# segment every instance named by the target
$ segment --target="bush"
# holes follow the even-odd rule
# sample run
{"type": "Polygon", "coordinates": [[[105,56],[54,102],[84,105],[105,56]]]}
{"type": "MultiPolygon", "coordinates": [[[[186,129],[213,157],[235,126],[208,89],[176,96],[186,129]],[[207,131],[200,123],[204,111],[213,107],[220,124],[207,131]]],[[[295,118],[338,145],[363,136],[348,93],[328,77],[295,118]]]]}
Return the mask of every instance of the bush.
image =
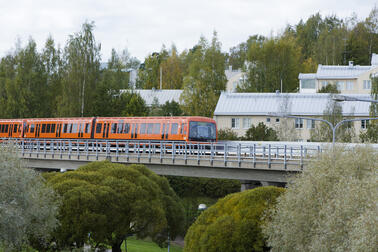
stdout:
{"type": "Polygon", "coordinates": [[[209,252],[216,251],[266,251],[265,241],[261,232],[262,216],[265,210],[273,205],[276,199],[284,190],[283,188],[273,187],[260,187],[255,189],[229,195],[222,199],[202,213],[195,222],[189,229],[185,238],[185,246],[184,250],[190,252],[205,251],[209,252]]]}
{"type": "Polygon", "coordinates": [[[377,216],[378,208],[377,204],[378,194],[377,185],[378,155],[377,151],[370,148],[356,148],[350,150],[340,149],[332,150],[324,153],[318,158],[312,161],[298,178],[291,182],[288,186],[287,192],[279,199],[275,209],[271,211],[272,219],[264,228],[264,232],[268,238],[268,244],[272,247],[272,251],[376,251],[377,247],[378,221],[377,216]]]}

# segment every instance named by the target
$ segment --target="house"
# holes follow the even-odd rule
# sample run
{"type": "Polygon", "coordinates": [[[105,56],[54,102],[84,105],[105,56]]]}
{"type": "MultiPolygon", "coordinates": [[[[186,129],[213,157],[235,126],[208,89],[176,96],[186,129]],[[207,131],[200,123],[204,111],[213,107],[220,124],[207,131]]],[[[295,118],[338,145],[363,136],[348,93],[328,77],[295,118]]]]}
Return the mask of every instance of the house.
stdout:
{"type": "Polygon", "coordinates": [[[342,94],[370,94],[371,90],[371,75],[374,75],[378,73],[378,54],[372,54],[371,66],[365,66],[353,65],[353,61],[350,61],[348,66],[318,65],[317,73],[300,73],[299,75],[300,93],[316,93],[323,87],[333,83],[342,94]]]}
{"type": "MultiPolygon", "coordinates": [[[[230,128],[237,133],[238,136],[244,136],[246,132],[252,125],[257,125],[260,121],[272,128],[278,129],[284,118],[276,116],[286,114],[296,116],[314,118],[321,118],[328,105],[332,100],[330,94],[318,93],[312,94],[306,93],[235,93],[223,92],[218,101],[214,114],[214,119],[216,120],[218,129],[223,129],[230,128]]],[[[296,132],[296,139],[291,139],[297,141],[308,141],[310,138],[310,132],[317,124],[322,122],[311,120],[288,118],[287,121],[289,126],[291,126],[290,130],[296,132]]],[[[340,102],[343,116],[349,118],[369,118],[369,109],[370,103],[366,102],[352,101],[347,102],[340,102]]],[[[356,131],[357,137],[361,130],[365,130],[368,124],[367,120],[363,120],[352,123],[356,131]]],[[[353,97],[358,97],[362,99],[371,99],[370,95],[358,94],[354,94],[353,97]]]]}
{"type": "Polygon", "coordinates": [[[244,72],[241,71],[241,69],[237,69],[237,70],[232,69],[232,66],[229,66],[229,68],[225,70],[225,74],[227,79],[226,87],[226,91],[229,92],[235,92],[237,87],[244,81],[245,81],[246,76],[244,72]]]}

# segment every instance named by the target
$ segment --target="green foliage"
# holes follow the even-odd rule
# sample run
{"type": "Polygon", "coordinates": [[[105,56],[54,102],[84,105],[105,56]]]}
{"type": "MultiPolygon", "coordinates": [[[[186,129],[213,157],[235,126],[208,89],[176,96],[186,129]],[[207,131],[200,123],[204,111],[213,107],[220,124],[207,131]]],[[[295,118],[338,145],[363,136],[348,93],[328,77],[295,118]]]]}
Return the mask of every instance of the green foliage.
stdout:
{"type": "Polygon", "coordinates": [[[184,89],[180,98],[183,104],[183,109],[186,114],[191,115],[197,115],[209,117],[212,117],[216,105],[218,101],[218,98],[222,90],[225,90],[226,78],[224,71],[225,67],[225,57],[221,51],[221,45],[218,40],[216,32],[214,32],[210,46],[204,37],[201,37],[199,42],[187,56],[189,58],[188,73],[184,78],[184,89]]]}
{"type": "Polygon", "coordinates": [[[168,231],[172,239],[182,231],[183,219],[183,209],[179,199],[169,185],[167,180],[156,175],[141,165],[134,165],[126,166],[105,161],[103,162],[94,162],[84,166],[73,172],[69,172],[48,177],[48,181],[63,198],[63,202],[60,212],[59,218],[62,225],[55,233],[55,241],[59,248],[76,246],[81,248],[84,243],[92,243],[96,246],[103,244],[112,246],[113,251],[118,251],[121,244],[127,237],[134,234],[141,238],[149,236],[160,245],[164,244],[168,236],[168,231]]]}
{"type": "Polygon", "coordinates": [[[166,176],[172,188],[176,193],[180,197],[203,197],[218,198],[226,196],[228,194],[240,191],[240,182],[236,180],[224,179],[199,178],[193,177],[188,177],[166,176]]]}
{"type": "Polygon", "coordinates": [[[286,193],[279,198],[275,209],[271,210],[270,222],[264,227],[263,232],[268,238],[268,245],[272,247],[271,251],[376,251],[378,227],[378,221],[376,217],[377,209],[376,200],[378,196],[377,184],[378,154],[375,149],[358,147],[351,149],[337,149],[324,152],[313,160],[299,176],[289,183],[286,193]]]}
{"type": "Polygon", "coordinates": [[[206,251],[210,252],[215,251],[267,251],[264,238],[261,232],[262,218],[264,211],[274,205],[277,197],[284,192],[284,188],[270,187],[261,187],[255,189],[229,195],[222,199],[202,213],[188,231],[185,237],[185,251],[206,251]]]}
{"type": "Polygon", "coordinates": [[[359,136],[360,140],[364,143],[378,143],[378,123],[370,123],[368,127],[366,131],[367,132],[361,132],[359,136]]]}
{"type": "Polygon", "coordinates": [[[171,101],[166,101],[166,103],[162,105],[159,105],[157,100],[155,101],[154,99],[153,103],[150,108],[149,115],[150,116],[182,116],[183,114],[183,112],[181,108],[179,103],[173,100],[171,101]]]}
{"type": "Polygon", "coordinates": [[[340,92],[337,88],[336,84],[329,84],[325,86],[323,86],[319,91],[318,89],[318,93],[340,93],[340,92]]]}
{"type": "Polygon", "coordinates": [[[249,63],[247,71],[247,81],[240,87],[238,87],[238,91],[243,92],[274,92],[281,89],[281,79],[283,84],[283,92],[290,92],[295,91],[298,85],[298,81],[297,78],[300,71],[300,65],[297,63],[300,62],[300,51],[295,42],[294,38],[289,36],[278,39],[266,39],[262,41],[258,40],[255,41],[250,45],[248,53],[248,59],[249,63]]]}
{"type": "Polygon", "coordinates": [[[0,147],[0,238],[0,247],[4,247],[8,251],[21,251],[22,248],[29,245],[36,245],[35,242],[38,241],[41,243],[48,241],[50,234],[58,225],[57,216],[59,201],[52,189],[46,186],[42,177],[32,169],[26,168],[24,163],[18,158],[16,149],[12,147],[3,147],[0,147]]]}
{"type": "Polygon", "coordinates": [[[57,98],[59,102],[58,104],[57,115],[62,116],[90,116],[94,114],[93,107],[96,87],[100,76],[100,45],[97,45],[93,34],[94,23],[84,23],[80,32],[70,36],[63,53],[64,64],[62,72],[63,76],[62,91],[61,96],[57,98]]]}
{"type": "Polygon", "coordinates": [[[229,128],[224,128],[226,129],[222,129],[218,130],[217,134],[218,136],[218,140],[237,140],[240,138],[237,135],[237,133],[233,131],[233,130],[229,128]]]}
{"type": "Polygon", "coordinates": [[[273,129],[268,127],[262,122],[261,122],[256,126],[252,125],[246,132],[245,136],[241,139],[243,140],[256,141],[279,141],[278,137],[277,136],[277,132],[273,129]]]}

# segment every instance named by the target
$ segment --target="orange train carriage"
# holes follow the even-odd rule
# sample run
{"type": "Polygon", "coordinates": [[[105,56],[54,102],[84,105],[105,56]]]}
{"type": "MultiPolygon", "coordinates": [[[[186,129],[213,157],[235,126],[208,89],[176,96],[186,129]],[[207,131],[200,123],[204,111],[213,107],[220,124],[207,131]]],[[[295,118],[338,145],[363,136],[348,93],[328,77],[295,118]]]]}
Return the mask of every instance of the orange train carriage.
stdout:
{"type": "Polygon", "coordinates": [[[90,117],[88,118],[46,118],[24,119],[0,119],[0,138],[27,138],[50,139],[101,139],[106,140],[110,139],[119,140],[145,140],[168,141],[200,141],[211,142],[217,139],[216,125],[214,120],[206,117],[90,117]]]}

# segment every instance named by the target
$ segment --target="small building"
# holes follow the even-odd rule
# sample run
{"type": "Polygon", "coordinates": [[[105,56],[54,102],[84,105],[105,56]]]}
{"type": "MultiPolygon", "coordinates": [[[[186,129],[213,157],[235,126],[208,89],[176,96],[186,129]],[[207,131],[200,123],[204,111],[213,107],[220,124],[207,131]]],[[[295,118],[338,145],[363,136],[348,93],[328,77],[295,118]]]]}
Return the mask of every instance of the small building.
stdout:
{"type": "Polygon", "coordinates": [[[352,60],[349,65],[345,66],[323,65],[319,64],[316,73],[300,73],[298,77],[299,79],[300,93],[317,93],[321,88],[331,84],[336,85],[341,94],[370,94],[372,85],[371,80],[371,75],[374,75],[378,73],[378,54],[372,54],[371,66],[364,66],[354,65],[352,60]]]}
{"type": "MultiPolygon", "coordinates": [[[[225,129],[230,128],[240,136],[244,136],[246,132],[252,125],[256,125],[261,122],[272,128],[277,129],[282,121],[283,117],[277,117],[277,114],[287,114],[295,116],[315,118],[321,118],[328,105],[331,100],[331,94],[318,93],[314,94],[304,93],[233,93],[223,92],[218,101],[214,114],[214,119],[216,120],[218,129],[225,129]]],[[[309,141],[310,137],[310,132],[317,124],[322,122],[311,120],[288,118],[287,120],[292,127],[289,129],[295,131],[297,138],[293,141],[309,141]]],[[[343,116],[349,118],[368,118],[370,102],[349,101],[347,102],[340,102],[343,116]]],[[[352,123],[356,131],[356,136],[359,136],[361,130],[365,130],[368,124],[367,120],[363,120],[352,123]]],[[[362,99],[371,99],[370,95],[354,94],[353,97],[358,97],[362,99]]]]}
{"type": "MultiPolygon", "coordinates": [[[[164,105],[168,100],[169,102],[174,101],[178,103],[180,103],[180,95],[182,94],[183,90],[179,90],[159,89],[134,89],[133,92],[137,93],[143,98],[146,103],[147,106],[150,106],[156,102],[160,105],[164,105]]],[[[125,92],[128,90],[122,90],[120,92],[125,92]]]]}

